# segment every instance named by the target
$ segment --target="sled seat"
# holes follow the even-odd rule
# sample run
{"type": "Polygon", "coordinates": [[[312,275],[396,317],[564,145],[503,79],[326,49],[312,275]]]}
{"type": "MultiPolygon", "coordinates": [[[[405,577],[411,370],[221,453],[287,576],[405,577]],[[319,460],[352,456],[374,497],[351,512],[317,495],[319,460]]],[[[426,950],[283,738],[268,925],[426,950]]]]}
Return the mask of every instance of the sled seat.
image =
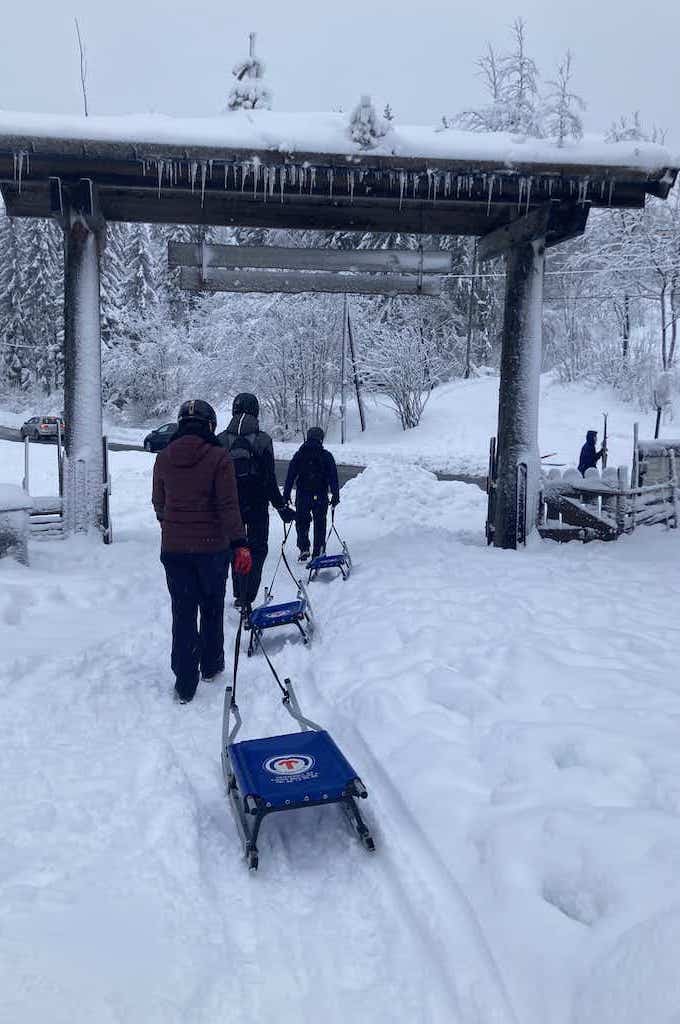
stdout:
{"type": "Polygon", "coordinates": [[[249,624],[251,628],[259,631],[278,626],[299,622],[305,617],[306,609],[306,602],[301,598],[290,602],[274,605],[263,605],[253,609],[249,617],[249,624]]]}
{"type": "Polygon", "coordinates": [[[255,805],[250,813],[267,812],[342,801],[354,796],[366,797],[366,790],[355,772],[326,730],[300,732],[234,743],[227,749],[240,796],[247,808],[251,802],[255,805]]]}
{"type": "Polygon", "coordinates": [[[312,571],[317,571],[330,568],[340,568],[346,564],[347,559],[344,553],[339,554],[321,555],[314,558],[307,564],[307,568],[312,571]]]}

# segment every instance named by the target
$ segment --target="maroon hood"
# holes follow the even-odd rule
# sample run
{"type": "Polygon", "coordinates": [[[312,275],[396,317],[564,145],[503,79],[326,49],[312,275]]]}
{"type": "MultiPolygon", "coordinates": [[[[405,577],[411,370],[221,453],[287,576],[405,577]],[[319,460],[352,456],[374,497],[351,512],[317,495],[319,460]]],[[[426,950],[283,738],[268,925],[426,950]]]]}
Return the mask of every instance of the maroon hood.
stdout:
{"type": "Polygon", "coordinates": [[[167,448],[167,456],[171,465],[180,468],[189,468],[194,466],[204,459],[213,447],[199,436],[187,434],[172,441],[167,448]]]}

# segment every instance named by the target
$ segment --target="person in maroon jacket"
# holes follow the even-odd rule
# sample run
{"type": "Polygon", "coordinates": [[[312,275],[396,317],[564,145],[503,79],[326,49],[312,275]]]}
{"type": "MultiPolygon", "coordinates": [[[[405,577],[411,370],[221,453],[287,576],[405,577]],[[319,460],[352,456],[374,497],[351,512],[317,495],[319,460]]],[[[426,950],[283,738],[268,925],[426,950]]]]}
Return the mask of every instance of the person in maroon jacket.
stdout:
{"type": "Polygon", "coordinates": [[[161,529],[161,557],[171,598],[173,622],[171,666],[176,678],[175,693],[181,704],[193,700],[200,676],[205,679],[213,678],[224,669],[224,646],[223,623],[225,592],[230,555],[233,551],[233,572],[240,577],[251,572],[252,561],[241,519],[236,482],[232,458],[215,438],[216,416],[214,409],[201,399],[183,402],[178,415],[178,428],[169,445],[158,454],[154,467],[152,501],[161,529]],[[200,627],[196,623],[200,611],[200,627]]]}

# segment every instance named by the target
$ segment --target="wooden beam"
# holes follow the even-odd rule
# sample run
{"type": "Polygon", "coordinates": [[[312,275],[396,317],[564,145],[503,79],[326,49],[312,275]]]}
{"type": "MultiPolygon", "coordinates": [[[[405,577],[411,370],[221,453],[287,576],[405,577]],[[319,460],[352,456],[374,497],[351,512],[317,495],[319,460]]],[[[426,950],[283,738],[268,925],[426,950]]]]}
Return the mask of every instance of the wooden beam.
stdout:
{"type": "Polygon", "coordinates": [[[343,250],[326,248],[222,245],[169,242],[168,247],[168,264],[170,268],[183,267],[278,270],[327,271],[351,273],[360,272],[370,273],[451,274],[453,269],[451,252],[442,250],[425,251],[419,250],[343,250]]]}
{"type": "Polygon", "coordinates": [[[545,239],[545,247],[550,247],[575,236],[582,234],[585,228],[591,203],[573,204],[563,204],[555,200],[540,206],[483,236],[480,240],[478,248],[478,258],[481,263],[508,253],[513,248],[538,239],[545,239]]]}
{"type": "Polygon", "coordinates": [[[204,279],[201,268],[182,267],[180,271],[180,287],[192,291],[233,292],[244,293],[279,293],[286,294],[319,293],[384,295],[413,295],[436,296],[441,295],[441,281],[437,278],[424,278],[421,283],[417,275],[392,275],[340,274],[333,272],[309,273],[301,271],[232,270],[216,268],[207,271],[204,279]]]}

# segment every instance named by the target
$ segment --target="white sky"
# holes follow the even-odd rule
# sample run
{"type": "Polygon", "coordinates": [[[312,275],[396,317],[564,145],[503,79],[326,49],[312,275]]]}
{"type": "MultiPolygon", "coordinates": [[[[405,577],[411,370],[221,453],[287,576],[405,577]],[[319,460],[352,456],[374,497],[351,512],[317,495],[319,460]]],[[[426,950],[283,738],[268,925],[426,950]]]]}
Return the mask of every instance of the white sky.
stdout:
{"type": "Polygon", "coordinates": [[[248,31],[258,32],[258,53],[265,61],[275,109],[297,111],[354,107],[361,93],[369,93],[381,105],[387,99],[402,122],[432,123],[482,99],[474,64],[487,39],[500,48],[508,41],[507,25],[517,14],[527,19],[529,50],[548,79],[562,53],[570,47],[575,55],[575,90],[587,100],[586,130],[603,131],[619,113],[640,109],[644,121],[667,129],[669,143],[680,143],[680,4],[674,0],[644,10],[629,0],[576,0],[559,4],[525,0],[514,9],[500,0],[460,4],[452,0],[420,0],[416,3],[388,3],[383,0],[347,0],[335,5],[298,0],[287,4],[265,0],[252,4],[222,0],[83,0],[71,9],[49,0],[6,1],[1,19],[0,108],[49,112],[78,112],[81,108],[78,61],[72,15],[78,14],[88,50],[90,113],[162,112],[174,115],[210,115],[220,111],[230,88],[232,64],[246,54],[248,31]]]}

